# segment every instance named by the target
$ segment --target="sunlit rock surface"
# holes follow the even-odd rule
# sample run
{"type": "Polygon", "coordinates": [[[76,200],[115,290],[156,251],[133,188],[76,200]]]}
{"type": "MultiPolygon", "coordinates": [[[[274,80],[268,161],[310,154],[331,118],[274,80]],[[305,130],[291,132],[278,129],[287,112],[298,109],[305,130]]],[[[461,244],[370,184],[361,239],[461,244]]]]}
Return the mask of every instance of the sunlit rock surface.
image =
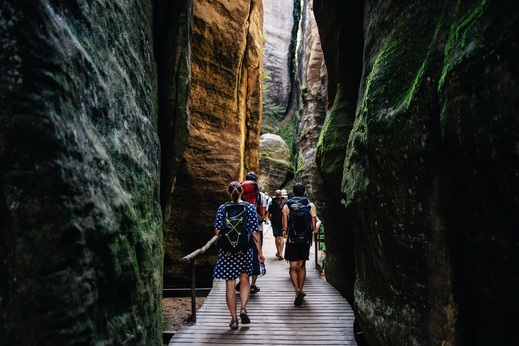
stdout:
{"type": "Polygon", "coordinates": [[[316,163],[317,144],[326,114],[325,105],[327,101],[327,74],[317,26],[310,3],[305,1],[303,6],[299,37],[301,41],[301,48],[298,61],[299,87],[298,93],[300,102],[300,120],[298,125],[296,151],[297,157],[295,171],[296,181],[304,184],[312,202],[316,205],[318,212],[322,218],[325,207],[325,194],[323,182],[316,163]]]}
{"type": "MultiPolygon", "coordinates": [[[[420,1],[405,5],[398,1],[338,3],[314,1],[329,74],[337,70],[337,82],[329,88],[333,102],[321,135],[318,162],[328,188],[339,189],[344,207],[342,221],[354,235],[356,279],[354,293],[356,314],[366,337],[371,345],[454,344],[514,344],[519,341],[512,318],[519,304],[515,296],[519,286],[516,270],[518,261],[517,237],[519,204],[518,103],[518,7],[515,1],[473,3],[420,1]],[[362,71],[360,83],[355,71],[362,71]],[[362,68],[355,67],[362,58],[362,68]]],[[[328,248],[332,256],[342,247],[349,248],[352,239],[343,239],[335,250],[328,248]]]]}
{"type": "Polygon", "coordinates": [[[293,39],[292,35],[294,23],[294,1],[263,0],[264,14],[264,23],[265,43],[263,60],[264,68],[267,71],[265,80],[266,90],[264,97],[274,104],[281,106],[286,111],[289,104],[293,77],[292,67],[293,57],[292,51],[293,39]]]}
{"type": "MultiPolygon", "coordinates": [[[[177,175],[171,203],[166,209],[166,257],[165,262],[166,282],[183,280],[183,285],[188,286],[190,281],[179,263],[179,259],[205,244],[214,234],[212,227],[218,205],[228,200],[226,188],[230,181],[244,179],[245,173],[250,170],[257,171],[259,167],[259,139],[260,129],[263,38],[262,26],[263,20],[261,0],[245,1],[211,1],[194,1],[191,52],[191,79],[187,143],[177,175]]],[[[207,267],[214,267],[214,258],[207,257],[207,267]]],[[[210,273],[205,278],[211,278],[210,273]]]]}
{"type": "Polygon", "coordinates": [[[150,2],[102,1],[28,2],[4,0],[0,4],[0,222],[0,345],[161,345],[162,225],[159,202],[159,144],[157,134],[157,108],[156,73],[153,59],[152,10],[150,2]]]}

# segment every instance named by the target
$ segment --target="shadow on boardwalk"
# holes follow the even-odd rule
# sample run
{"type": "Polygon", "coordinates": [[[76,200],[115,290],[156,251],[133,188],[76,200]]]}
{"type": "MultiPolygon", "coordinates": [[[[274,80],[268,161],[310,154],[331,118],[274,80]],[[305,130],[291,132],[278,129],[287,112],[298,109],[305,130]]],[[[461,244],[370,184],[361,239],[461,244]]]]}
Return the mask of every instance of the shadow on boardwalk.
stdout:
{"type": "Polygon", "coordinates": [[[203,305],[197,312],[197,322],[183,326],[171,339],[169,345],[236,345],[240,344],[263,345],[356,345],[353,330],[354,314],[349,304],[338,291],[321,278],[318,271],[314,269],[313,247],[307,265],[307,278],[304,288],[307,295],[302,306],[293,306],[295,295],[290,281],[287,262],[278,260],[275,256],[274,240],[271,229],[266,227],[263,250],[266,260],[267,274],[256,281],[261,290],[258,294],[251,295],[247,308],[252,323],[244,325],[240,323],[238,330],[230,330],[228,324],[231,319],[225,300],[225,280],[215,280],[211,291],[203,305]]]}

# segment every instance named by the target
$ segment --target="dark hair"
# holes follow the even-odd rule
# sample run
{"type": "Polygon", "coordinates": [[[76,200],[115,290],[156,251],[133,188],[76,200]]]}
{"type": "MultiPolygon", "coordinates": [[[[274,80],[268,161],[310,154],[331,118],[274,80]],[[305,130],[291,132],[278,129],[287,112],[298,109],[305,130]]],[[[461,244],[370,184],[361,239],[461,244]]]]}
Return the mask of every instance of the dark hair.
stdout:
{"type": "Polygon", "coordinates": [[[305,190],[305,189],[304,185],[300,183],[296,183],[293,188],[293,192],[295,196],[304,196],[305,190]]]}
{"type": "Polygon", "coordinates": [[[242,192],[242,188],[240,183],[236,181],[232,181],[228,186],[228,193],[230,194],[233,201],[233,202],[237,202],[239,197],[242,192]]]}
{"type": "Polygon", "coordinates": [[[246,176],[246,180],[248,180],[257,181],[257,177],[255,173],[256,172],[248,172],[246,176]]]}

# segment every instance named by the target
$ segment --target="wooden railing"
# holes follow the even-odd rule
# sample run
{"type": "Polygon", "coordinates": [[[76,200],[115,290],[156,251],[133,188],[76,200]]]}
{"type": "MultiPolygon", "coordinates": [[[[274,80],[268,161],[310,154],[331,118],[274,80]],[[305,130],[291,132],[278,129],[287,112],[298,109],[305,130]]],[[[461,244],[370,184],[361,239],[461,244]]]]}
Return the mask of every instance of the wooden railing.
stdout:
{"type": "Polygon", "coordinates": [[[321,226],[319,226],[319,230],[318,232],[314,234],[314,244],[315,248],[314,250],[315,262],[314,260],[315,269],[321,271],[324,269],[319,265],[318,261],[318,257],[319,251],[321,248],[320,243],[324,243],[324,232],[321,226]]]}
{"type": "MultiPolygon", "coordinates": [[[[190,262],[191,276],[191,302],[192,314],[190,319],[192,322],[196,322],[196,288],[195,261],[196,257],[204,253],[217,241],[218,237],[219,236],[215,235],[202,247],[194,251],[181,259],[185,262],[190,262]]],[[[315,269],[322,270],[321,266],[318,263],[318,255],[320,248],[320,243],[324,241],[324,234],[320,226],[319,233],[314,234],[315,254],[315,269]]]]}
{"type": "Polygon", "coordinates": [[[190,262],[191,276],[191,302],[192,314],[190,319],[192,322],[196,322],[196,289],[195,266],[195,258],[199,255],[205,253],[217,240],[219,236],[216,235],[208,241],[203,247],[196,250],[181,259],[185,262],[190,262]]]}

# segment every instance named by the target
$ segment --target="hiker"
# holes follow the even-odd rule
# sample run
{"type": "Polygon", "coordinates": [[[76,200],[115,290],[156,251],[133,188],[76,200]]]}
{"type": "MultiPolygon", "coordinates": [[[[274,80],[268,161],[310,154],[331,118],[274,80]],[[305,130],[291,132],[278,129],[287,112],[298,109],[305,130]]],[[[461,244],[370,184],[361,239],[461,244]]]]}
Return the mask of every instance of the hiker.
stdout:
{"type": "Polygon", "coordinates": [[[301,306],[306,295],[303,290],[306,277],[306,262],[309,258],[309,252],[313,233],[317,233],[316,222],[316,209],[314,204],[309,202],[308,198],[305,195],[305,188],[303,184],[298,183],[293,186],[294,197],[289,199],[283,208],[283,215],[282,219],[283,233],[287,238],[287,242],[285,248],[285,260],[289,261],[290,267],[290,276],[295,292],[294,306],[301,306]]]}
{"type": "Polygon", "coordinates": [[[268,211],[270,206],[272,202],[272,198],[269,196],[268,192],[264,192],[264,194],[266,201],[266,207],[265,224],[270,224],[270,220],[268,211]]]}
{"type": "MultiPolygon", "coordinates": [[[[253,251],[249,244],[253,243],[256,248],[257,257],[257,261],[263,263],[264,259],[260,245],[258,231],[259,230],[256,210],[253,205],[243,202],[241,198],[243,190],[239,182],[234,181],[229,184],[228,191],[231,201],[221,205],[218,209],[214,226],[215,234],[220,236],[217,243],[222,244],[218,256],[213,275],[214,279],[222,279],[226,280],[226,302],[231,315],[231,321],[228,326],[233,330],[238,329],[237,308],[237,299],[235,289],[234,291],[236,280],[239,276],[240,281],[247,282],[252,274],[252,261],[253,251]],[[231,226],[242,229],[247,237],[243,246],[243,250],[234,253],[223,248],[225,239],[225,235],[220,233],[224,231],[228,227],[229,216],[231,208],[239,209],[240,207],[244,212],[243,217],[238,220],[243,223],[238,226],[234,225],[231,226]],[[249,242],[249,236],[254,238],[254,242],[249,242]]],[[[240,316],[242,324],[246,324],[251,323],[246,308],[250,292],[249,285],[242,285],[240,288],[240,299],[241,303],[240,316]]]]}
{"type": "Polygon", "coordinates": [[[267,215],[271,222],[272,231],[275,238],[276,252],[276,257],[280,260],[284,260],[282,255],[284,246],[284,239],[282,221],[282,210],[285,203],[286,199],[282,197],[282,190],[276,190],[270,206],[269,206],[267,215]]]}
{"type": "MultiPolygon", "coordinates": [[[[253,171],[246,174],[246,180],[241,183],[243,191],[243,195],[242,198],[256,207],[257,215],[259,223],[259,230],[260,248],[262,248],[263,242],[263,225],[265,221],[266,201],[265,195],[261,193],[258,185],[257,184],[257,176],[253,171]]],[[[256,284],[257,279],[261,272],[260,263],[258,260],[258,254],[256,251],[256,247],[253,247],[253,271],[250,286],[250,293],[253,294],[257,293],[261,290],[256,284]]],[[[236,286],[236,290],[240,292],[240,286],[241,280],[236,286]]]]}

